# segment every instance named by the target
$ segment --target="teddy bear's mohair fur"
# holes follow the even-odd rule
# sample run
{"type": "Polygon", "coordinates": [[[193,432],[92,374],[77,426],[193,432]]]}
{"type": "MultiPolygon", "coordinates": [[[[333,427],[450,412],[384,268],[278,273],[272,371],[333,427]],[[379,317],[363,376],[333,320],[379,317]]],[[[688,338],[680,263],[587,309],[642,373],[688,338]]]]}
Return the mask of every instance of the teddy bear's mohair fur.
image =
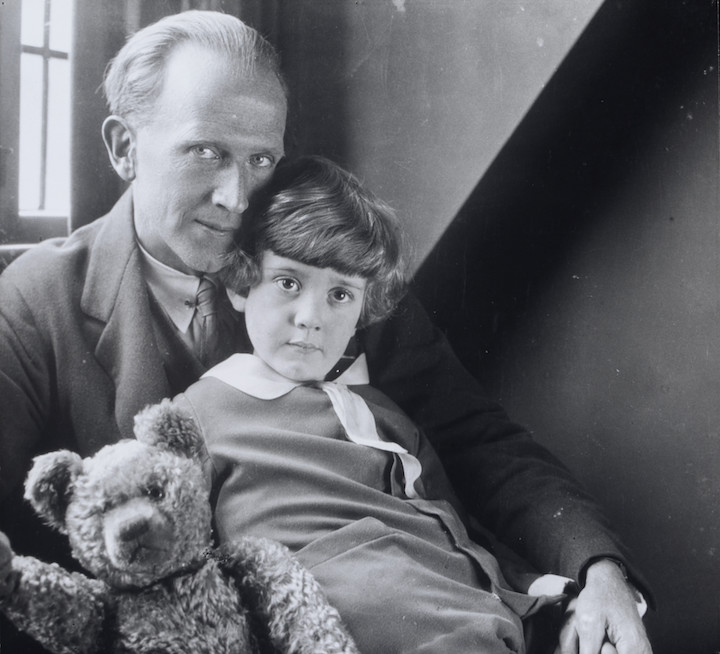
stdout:
{"type": "Polygon", "coordinates": [[[202,442],[192,419],[180,414],[168,400],[143,411],[135,420],[136,440],[122,440],[85,459],[65,449],[37,457],[26,481],[26,497],[47,523],[67,535],[74,556],[95,578],[13,553],[7,538],[0,532],[0,608],[16,625],[55,653],[120,653],[207,654],[273,652],[308,654],[356,653],[356,649],[336,610],[331,607],[311,574],[279,542],[249,537],[212,550],[209,487],[201,458],[202,442]]]}

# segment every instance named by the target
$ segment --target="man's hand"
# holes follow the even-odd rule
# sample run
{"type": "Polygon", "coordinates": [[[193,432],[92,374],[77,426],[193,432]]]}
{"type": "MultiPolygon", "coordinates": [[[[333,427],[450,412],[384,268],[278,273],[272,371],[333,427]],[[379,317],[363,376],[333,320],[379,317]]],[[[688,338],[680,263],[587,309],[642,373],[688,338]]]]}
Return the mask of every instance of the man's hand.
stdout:
{"type": "Polygon", "coordinates": [[[568,607],[555,654],[653,654],[639,613],[634,593],[617,564],[610,560],[604,559],[592,564],[587,570],[586,585],[576,599],[572,600],[568,607]]]}

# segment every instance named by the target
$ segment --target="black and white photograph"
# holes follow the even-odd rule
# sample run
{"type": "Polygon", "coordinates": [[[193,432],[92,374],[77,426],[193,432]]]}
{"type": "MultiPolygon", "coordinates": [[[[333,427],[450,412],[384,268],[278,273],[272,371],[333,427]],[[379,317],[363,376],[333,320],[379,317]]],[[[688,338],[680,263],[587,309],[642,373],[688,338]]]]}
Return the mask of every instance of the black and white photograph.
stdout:
{"type": "Polygon", "coordinates": [[[720,654],[720,20],[717,0],[1,0],[0,5],[0,654],[720,654]]]}

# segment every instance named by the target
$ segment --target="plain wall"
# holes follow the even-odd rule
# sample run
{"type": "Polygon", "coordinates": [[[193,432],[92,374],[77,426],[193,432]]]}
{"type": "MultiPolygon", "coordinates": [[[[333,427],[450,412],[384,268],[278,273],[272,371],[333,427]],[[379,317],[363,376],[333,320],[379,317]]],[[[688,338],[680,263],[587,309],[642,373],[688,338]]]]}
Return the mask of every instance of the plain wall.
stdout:
{"type": "Polygon", "coordinates": [[[717,652],[720,648],[720,520],[720,386],[719,273],[717,5],[665,2],[624,15],[615,3],[607,2],[472,194],[419,273],[416,287],[468,365],[516,419],[531,427],[537,438],[562,458],[606,508],[616,528],[634,552],[656,595],[658,610],[646,618],[656,654],[717,652]]]}
{"type": "Polygon", "coordinates": [[[277,3],[276,34],[290,88],[289,152],[310,152],[329,156],[350,169],[398,211],[414,241],[416,260],[421,261],[439,238],[600,5],[602,0],[537,0],[528,3],[521,0],[364,0],[360,1],[308,0],[277,3]]]}

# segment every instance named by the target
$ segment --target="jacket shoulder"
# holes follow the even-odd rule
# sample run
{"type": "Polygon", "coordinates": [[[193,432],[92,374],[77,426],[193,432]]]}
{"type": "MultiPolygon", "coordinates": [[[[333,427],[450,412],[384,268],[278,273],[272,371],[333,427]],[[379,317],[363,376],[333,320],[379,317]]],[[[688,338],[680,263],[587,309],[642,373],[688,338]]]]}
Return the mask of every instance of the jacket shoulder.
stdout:
{"type": "Polygon", "coordinates": [[[9,284],[21,288],[41,282],[52,286],[69,281],[72,270],[85,269],[90,251],[105,218],[103,218],[79,229],[67,237],[49,239],[32,246],[9,265],[0,276],[0,281],[5,287],[9,284]]]}

